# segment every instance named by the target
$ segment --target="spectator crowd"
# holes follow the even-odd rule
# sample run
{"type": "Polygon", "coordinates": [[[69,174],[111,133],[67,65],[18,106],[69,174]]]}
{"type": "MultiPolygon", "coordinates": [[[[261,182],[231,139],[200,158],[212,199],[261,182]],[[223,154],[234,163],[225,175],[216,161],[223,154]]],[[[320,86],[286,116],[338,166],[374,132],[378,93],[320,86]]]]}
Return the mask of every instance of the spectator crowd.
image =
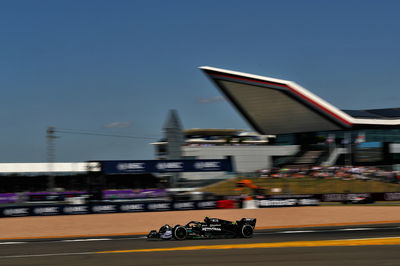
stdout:
{"type": "Polygon", "coordinates": [[[276,168],[260,170],[259,172],[259,176],[265,178],[302,178],[307,177],[322,178],[334,178],[346,180],[351,180],[355,179],[364,180],[377,180],[387,182],[400,183],[400,171],[392,171],[381,169],[383,168],[368,166],[331,166],[327,167],[321,166],[303,166],[305,167],[283,168],[276,168]]]}

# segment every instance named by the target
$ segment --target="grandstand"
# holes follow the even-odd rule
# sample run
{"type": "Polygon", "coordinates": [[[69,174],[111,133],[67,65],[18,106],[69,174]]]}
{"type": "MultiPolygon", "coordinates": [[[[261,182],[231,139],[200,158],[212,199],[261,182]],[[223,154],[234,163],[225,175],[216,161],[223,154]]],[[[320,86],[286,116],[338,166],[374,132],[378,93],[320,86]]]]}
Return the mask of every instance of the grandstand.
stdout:
{"type": "Polygon", "coordinates": [[[285,145],[299,145],[297,157],[305,155],[310,156],[310,151],[315,150],[317,145],[323,143],[328,144],[318,153],[322,163],[331,164],[365,164],[392,165],[400,163],[400,108],[371,109],[361,110],[341,110],[304,88],[292,81],[284,80],[210,67],[200,67],[204,72],[258,134],[276,136],[274,145],[280,146],[285,145]]]}

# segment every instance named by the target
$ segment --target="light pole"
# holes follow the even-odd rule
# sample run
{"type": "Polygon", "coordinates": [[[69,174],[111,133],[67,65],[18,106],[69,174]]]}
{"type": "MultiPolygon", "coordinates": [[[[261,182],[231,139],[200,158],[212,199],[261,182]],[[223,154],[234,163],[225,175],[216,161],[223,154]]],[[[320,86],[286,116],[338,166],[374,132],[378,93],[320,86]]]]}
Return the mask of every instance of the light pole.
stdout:
{"type": "Polygon", "coordinates": [[[55,131],[55,127],[48,127],[46,132],[47,132],[46,136],[47,148],[47,153],[48,169],[49,173],[47,185],[47,190],[50,191],[54,190],[55,186],[55,177],[53,173],[54,168],[53,165],[55,161],[55,139],[58,138],[55,134],[56,130],[55,131]]]}

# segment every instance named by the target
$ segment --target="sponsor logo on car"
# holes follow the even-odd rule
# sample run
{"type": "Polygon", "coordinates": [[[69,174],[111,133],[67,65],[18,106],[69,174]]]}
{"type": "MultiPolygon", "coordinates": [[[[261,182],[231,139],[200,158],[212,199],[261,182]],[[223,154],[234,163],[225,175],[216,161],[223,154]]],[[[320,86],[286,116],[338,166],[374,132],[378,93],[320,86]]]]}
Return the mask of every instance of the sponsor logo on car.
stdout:
{"type": "Polygon", "coordinates": [[[221,231],[221,228],[217,227],[204,227],[203,226],[202,231],[221,231]]]}

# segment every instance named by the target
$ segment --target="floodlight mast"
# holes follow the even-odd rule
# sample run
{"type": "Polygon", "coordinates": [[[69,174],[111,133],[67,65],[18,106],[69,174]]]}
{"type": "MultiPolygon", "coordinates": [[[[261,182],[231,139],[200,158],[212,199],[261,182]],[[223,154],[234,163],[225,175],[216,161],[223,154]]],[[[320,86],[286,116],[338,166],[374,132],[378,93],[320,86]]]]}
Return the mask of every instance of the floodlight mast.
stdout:
{"type": "Polygon", "coordinates": [[[58,138],[55,134],[56,132],[56,128],[51,126],[47,128],[46,143],[47,141],[47,153],[48,169],[49,173],[47,183],[47,190],[52,192],[55,188],[55,177],[53,173],[54,172],[55,152],[55,139],[58,138]]]}

